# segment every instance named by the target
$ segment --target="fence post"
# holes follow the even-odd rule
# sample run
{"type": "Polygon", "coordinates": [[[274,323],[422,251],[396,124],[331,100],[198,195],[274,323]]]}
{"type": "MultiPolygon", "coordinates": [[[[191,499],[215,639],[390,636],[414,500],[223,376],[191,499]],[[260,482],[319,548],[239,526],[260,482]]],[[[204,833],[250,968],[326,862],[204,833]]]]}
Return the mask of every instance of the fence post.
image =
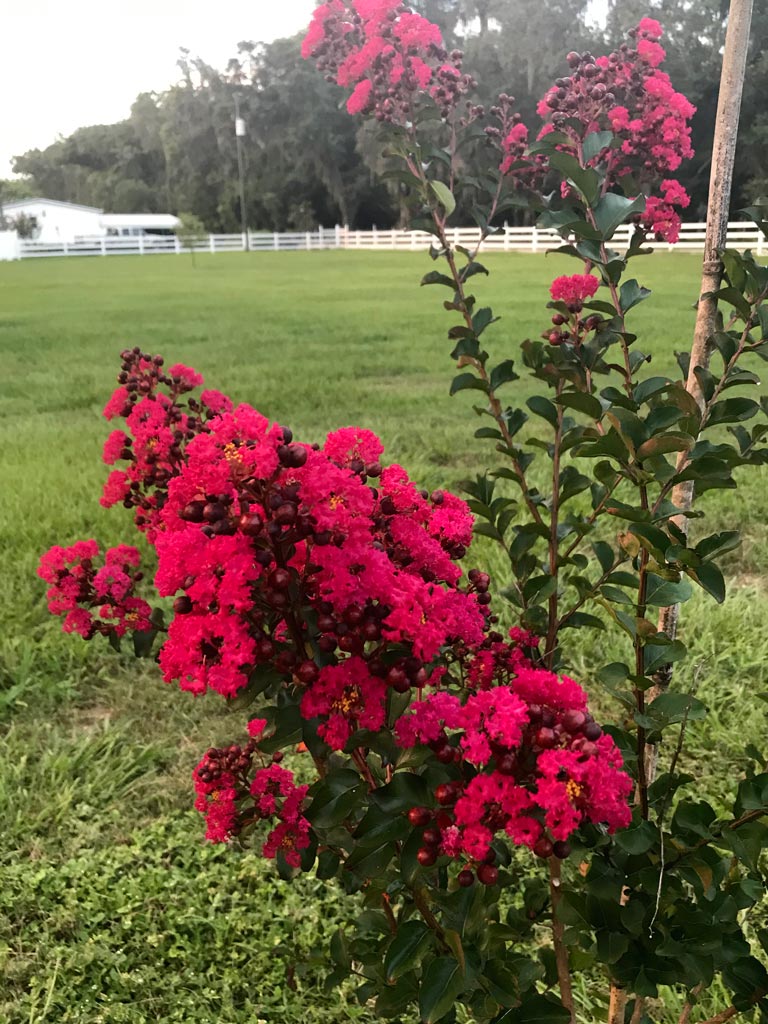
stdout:
{"type": "Polygon", "coordinates": [[[66,257],[69,253],[68,243],[65,239],[63,242],[63,253],[66,257]]]}
{"type": "Polygon", "coordinates": [[[335,224],[335,248],[341,248],[341,228],[339,224],[335,224]]]}
{"type": "Polygon", "coordinates": [[[372,226],[372,243],[374,250],[378,250],[378,234],[377,227],[374,223],[372,226]]]}
{"type": "Polygon", "coordinates": [[[106,248],[106,240],[103,236],[100,241],[100,245],[101,255],[105,256],[107,255],[106,248]]]}
{"type": "Polygon", "coordinates": [[[279,240],[279,235],[277,232],[273,232],[273,250],[278,251],[280,247],[279,240]]]}
{"type": "Polygon", "coordinates": [[[507,220],[504,223],[504,251],[509,251],[510,245],[510,241],[509,226],[507,220]]]}
{"type": "Polygon", "coordinates": [[[174,238],[174,242],[175,254],[181,254],[181,246],[179,238],[177,234],[174,238]]]}
{"type": "Polygon", "coordinates": [[[356,248],[360,248],[361,244],[361,234],[359,228],[356,232],[356,243],[355,241],[356,248]]]}
{"type": "Polygon", "coordinates": [[[322,225],[319,225],[318,230],[318,238],[319,242],[318,247],[321,251],[323,248],[323,229],[322,225]]]}
{"type": "Polygon", "coordinates": [[[757,226],[757,238],[756,249],[758,257],[764,255],[764,236],[761,229],[757,226]]]}
{"type": "Polygon", "coordinates": [[[138,235],[138,246],[140,255],[144,255],[144,239],[143,235],[138,235]]]}
{"type": "Polygon", "coordinates": [[[534,226],[533,224],[531,234],[531,250],[534,254],[538,252],[538,230],[535,224],[534,226]]]}

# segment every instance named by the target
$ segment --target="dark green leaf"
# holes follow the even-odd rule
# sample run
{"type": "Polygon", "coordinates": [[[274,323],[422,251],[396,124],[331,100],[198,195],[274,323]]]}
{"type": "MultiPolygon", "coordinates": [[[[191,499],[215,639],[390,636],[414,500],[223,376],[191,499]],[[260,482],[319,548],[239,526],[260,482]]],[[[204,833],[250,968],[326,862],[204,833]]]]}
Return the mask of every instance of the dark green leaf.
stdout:
{"type": "Polygon", "coordinates": [[[563,394],[557,399],[557,403],[565,408],[574,409],[586,414],[592,419],[598,421],[602,416],[603,412],[603,408],[598,398],[585,392],[568,392],[563,394]]]}
{"type": "Polygon", "coordinates": [[[527,400],[526,404],[531,411],[536,415],[541,417],[548,421],[553,427],[557,427],[557,411],[555,405],[548,399],[542,396],[533,396],[527,400]]]}
{"type": "Polygon", "coordinates": [[[456,376],[453,380],[450,387],[450,395],[453,395],[462,390],[473,389],[481,390],[487,393],[487,386],[483,380],[470,372],[466,372],[456,376]]]}
{"type": "Polygon", "coordinates": [[[759,411],[760,407],[756,401],[743,397],[732,397],[716,403],[710,413],[707,426],[713,426],[718,424],[738,422],[749,419],[759,411]]]}
{"type": "Polygon", "coordinates": [[[442,285],[447,287],[454,291],[456,290],[456,284],[452,278],[446,275],[436,271],[431,271],[425,275],[420,282],[422,286],[436,284],[442,285]]]}
{"type": "Polygon", "coordinates": [[[490,388],[494,391],[506,383],[512,382],[519,379],[519,375],[514,372],[514,364],[513,360],[509,359],[504,361],[492,369],[490,375],[490,388]]]}
{"type": "Polygon", "coordinates": [[[399,925],[397,933],[388,947],[384,960],[384,971],[389,983],[394,981],[403,974],[420,964],[421,959],[431,944],[432,940],[432,931],[422,922],[416,918],[399,925]]]}
{"type": "Polygon", "coordinates": [[[626,314],[629,310],[644,300],[651,294],[650,290],[641,286],[634,278],[623,283],[620,290],[620,305],[622,312],[626,314]]]}
{"type": "Polygon", "coordinates": [[[688,575],[692,578],[719,603],[724,601],[726,594],[726,587],[723,575],[719,568],[713,562],[708,562],[695,568],[691,568],[687,570],[688,575]]]}
{"type": "Polygon", "coordinates": [[[501,1016],[495,1019],[494,1024],[568,1024],[571,1015],[554,996],[540,995],[532,995],[524,1000],[520,1006],[508,1010],[501,1016]]]}
{"type": "Polygon", "coordinates": [[[396,773],[391,781],[386,785],[373,791],[370,796],[373,803],[387,813],[394,814],[408,811],[411,807],[423,805],[428,799],[428,786],[422,777],[411,772],[400,771],[396,773]]]}
{"type": "Polygon", "coordinates": [[[452,957],[445,956],[434,959],[425,970],[419,993],[419,1012],[423,1024],[435,1024],[453,1007],[457,997],[464,988],[463,972],[457,960],[452,957]]]}
{"type": "Polygon", "coordinates": [[[632,200],[616,193],[608,192],[601,198],[594,211],[595,220],[598,228],[602,233],[605,240],[610,240],[618,226],[634,214],[642,212],[645,207],[645,198],[641,195],[632,200]]]}

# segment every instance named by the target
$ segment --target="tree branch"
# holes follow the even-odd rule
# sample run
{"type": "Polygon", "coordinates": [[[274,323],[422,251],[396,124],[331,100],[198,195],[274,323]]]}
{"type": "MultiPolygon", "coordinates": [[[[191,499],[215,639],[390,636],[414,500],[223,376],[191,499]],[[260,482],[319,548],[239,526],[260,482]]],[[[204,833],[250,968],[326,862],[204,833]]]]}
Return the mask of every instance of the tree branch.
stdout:
{"type": "Polygon", "coordinates": [[[552,925],[553,939],[561,1001],[565,1009],[570,1013],[571,1024],[575,1023],[575,1014],[572,990],[568,952],[563,940],[564,934],[564,925],[558,918],[557,913],[561,898],[561,861],[552,855],[549,859],[550,893],[552,909],[552,925]]]}

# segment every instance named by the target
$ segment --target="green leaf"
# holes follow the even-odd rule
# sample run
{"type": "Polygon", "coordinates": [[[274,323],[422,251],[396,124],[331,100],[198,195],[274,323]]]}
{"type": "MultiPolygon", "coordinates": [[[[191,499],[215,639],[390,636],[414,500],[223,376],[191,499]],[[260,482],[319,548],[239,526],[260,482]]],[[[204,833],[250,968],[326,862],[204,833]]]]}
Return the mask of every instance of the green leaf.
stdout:
{"type": "MultiPolygon", "coordinates": [[[[650,290],[641,286],[634,278],[623,283],[620,290],[620,307],[623,313],[627,313],[632,308],[644,300],[651,294],[650,290]]],[[[640,399],[635,400],[640,401],[640,399]]]]}
{"type": "Polygon", "coordinates": [[[553,427],[557,427],[557,411],[555,405],[548,399],[542,396],[533,396],[527,400],[526,405],[532,412],[548,421],[553,427]]]}
{"type": "Polygon", "coordinates": [[[687,574],[692,578],[720,604],[724,601],[726,594],[726,587],[723,575],[719,568],[712,561],[693,568],[687,569],[687,574]]]}
{"type": "Polygon", "coordinates": [[[746,286],[747,280],[743,257],[738,251],[726,248],[720,253],[721,257],[729,283],[739,292],[743,292],[746,286]]]}
{"type": "Polygon", "coordinates": [[[659,829],[647,821],[640,820],[630,827],[617,832],[614,841],[617,846],[625,852],[632,855],[644,854],[655,846],[659,840],[659,829]]]}
{"type": "Polygon", "coordinates": [[[490,375],[490,388],[494,391],[506,383],[512,382],[519,379],[519,375],[514,370],[514,363],[512,359],[507,359],[492,369],[490,375]]]}
{"type": "Polygon", "coordinates": [[[456,207],[456,201],[450,189],[442,182],[438,180],[430,181],[430,187],[440,203],[445,209],[446,216],[450,216],[454,211],[456,207]]]}
{"type": "Polygon", "coordinates": [[[487,384],[481,379],[470,372],[466,372],[456,376],[451,383],[449,394],[452,396],[462,390],[472,389],[481,390],[487,393],[487,384]]]}
{"type": "Polygon", "coordinates": [[[707,423],[707,428],[719,424],[743,421],[751,418],[759,411],[760,407],[756,401],[743,397],[732,397],[716,403],[710,413],[707,423]]]}
{"type": "Polygon", "coordinates": [[[478,274],[490,275],[488,269],[483,265],[478,262],[474,261],[469,263],[461,270],[460,275],[462,281],[465,282],[472,277],[478,274]]]}
{"type": "Polygon", "coordinates": [[[587,415],[592,419],[596,421],[602,417],[603,411],[603,407],[598,398],[585,392],[568,392],[561,395],[557,400],[557,404],[565,408],[574,409],[587,415]]]}
{"type": "Polygon", "coordinates": [[[394,844],[386,843],[373,849],[365,845],[358,845],[346,860],[344,868],[365,880],[375,879],[381,876],[390,863],[396,851],[394,844]]]}
{"type": "Polygon", "coordinates": [[[584,140],[582,147],[582,154],[584,162],[588,163],[597,156],[605,149],[610,147],[615,137],[611,131],[596,131],[589,134],[584,140]]]}
{"type": "Polygon", "coordinates": [[[339,967],[347,971],[351,970],[351,959],[347,942],[342,929],[337,929],[332,936],[330,943],[330,956],[334,963],[339,967]]]}
{"type": "Polygon", "coordinates": [[[421,286],[437,284],[445,286],[454,291],[456,290],[456,285],[453,279],[450,277],[437,271],[432,271],[423,276],[421,282],[421,286]]]}
{"type": "Polygon", "coordinates": [[[706,717],[707,711],[706,706],[697,698],[690,694],[686,694],[673,691],[667,691],[660,694],[646,709],[646,716],[654,722],[664,726],[681,722],[685,720],[690,721],[700,720],[706,717]]]}
{"type": "Polygon", "coordinates": [[[663,579],[649,572],[647,579],[646,603],[653,607],[667,607],[687,601],[691,597],[692,591],[690,583],[685,579],[675,582],[663,579]]]}
{"type": "Polygon", "coordinates": [[[318,878],[322,880],[327,880],[335,877],[338,871],[341,861],[339,855],[331,850],[325,850],[319,854],[315,873],[318,878]]]}
{"type": "Polygon", "coordinates": [[[396,773],[388,784],[371,792],[370,799],[379,808],[389,814],[394,814],[404,812],[415,806],[420,806],[428,801],[429,795],[427,784],[422,777],[411,772],[401,771],[396,773]]]}
{"type": "Polygon", "coordinates": [[[494,1024],[568,1024],[571,1015],[554,996],[540,995],[536,994],[527,998],[517,1007],[508,1010],[501,1016],[494,1019],[494,1024]]]}
{"type": "Polygon", "coordinates": [[[476,312],[472,318],[472,325],[475,335],[479,337],[482,333],[489,325],[498,321],[499,317],[494,317],[491,308],[487,307],[482,307],[476,312]]]}
{"type": "Polygon", "coordinates": [[[740,546],[741,542],[741,534],[737,531],[723,531],[706,538],[698,543],[693,550],[702,558],[718,558],[727,553],[734,550],[740,546]]]}
{"type": "Polygon", "coordinates": [[[710,294],[715,298],[725,302],[733,306],[744,320],[747,321],[751,314],[751,307],[749,303],[742,293],[734,287],[727,287],[710,294]]]}
{"type": "Polygon", "coordinates": [[[388,947],[384,960],[384,970],[388,983],[392,983],[400,976],[418,965],[432,942],[432,933],[426,924],[419,920],[412,919],[399,926],[397,933],[388,947]]]}
{"type": "Polygon", "coordinates": [[[571,154],[561,151],[556,151],[550,155],[550,165],[560,171],[582,194],[588,205],[593,205],[599,193],[601,181],[597,172],[590,168],[583,168],[577,159],[571,154]]]}
{"type": "Polygon", "coordinates": [[[419,993],[419,1011],[422,1024],[435,1024],[452,1009],[457,997],[464,988],[464,977],[458,961],[452,957],[435,958],[425,970],[419,993]]]}
{"type": "Polygon", "coordinates": [[[616,193],[607,192],[600,200],[594,210],[595,221],[605,240],[609,240],[613,235],[616,229],[626,220],[634,214],[642,212],[645,207],[645,198],[641,195],[632,200],[616,193]]]}

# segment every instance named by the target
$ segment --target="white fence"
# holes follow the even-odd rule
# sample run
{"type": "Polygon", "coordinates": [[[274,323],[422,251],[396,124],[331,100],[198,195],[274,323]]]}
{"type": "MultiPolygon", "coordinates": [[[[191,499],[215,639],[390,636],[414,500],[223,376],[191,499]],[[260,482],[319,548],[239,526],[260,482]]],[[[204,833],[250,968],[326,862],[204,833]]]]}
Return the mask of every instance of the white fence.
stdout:
{"type": "MultiPolygon", "coordinates": [[[[252,251],[307,251],[339,249],[384,251],[391,250],[424,250],[430,244],[431,236],[423,232],[396,229],[363,231],[338,226],[332,229],[321,228],[310,232],[249,233],[247,247],[252,251]]],[[[84,239],[76,242],[47,243],[19,240],[18,253],[21,258],[80,255],[85,256],[179,254],[188,251],[175,236],[145,235],[134,237],[108,237],[84,239]]],[[[485,240],[483,251],[543,252],[562,244],[562,239],[553,231],[527,227],[506,226],[485,240]]],[[[765,252],[768,242],[760,230],[750,222],[731,222],[728,226],[728,245],[739,249],[752,248],[759,256],[765,252]]],[[[655,251],[699,251],[703,249],[706,226],[703,222],[682,224],[680,239],[677,243],[651,243],[655,251]]],[[[244,251],[246,247],[244,234],[211,234],[192,245],[195,252],[215,253],[244,251]]],[[[452,228],[447,232],[453,245],[474,246],[479,238],[479,228],[452,228]]],[[[623,225],[616,233],[611,244],[619,249],[628,245],[631,232],[630,225],[623,225]]]]}

